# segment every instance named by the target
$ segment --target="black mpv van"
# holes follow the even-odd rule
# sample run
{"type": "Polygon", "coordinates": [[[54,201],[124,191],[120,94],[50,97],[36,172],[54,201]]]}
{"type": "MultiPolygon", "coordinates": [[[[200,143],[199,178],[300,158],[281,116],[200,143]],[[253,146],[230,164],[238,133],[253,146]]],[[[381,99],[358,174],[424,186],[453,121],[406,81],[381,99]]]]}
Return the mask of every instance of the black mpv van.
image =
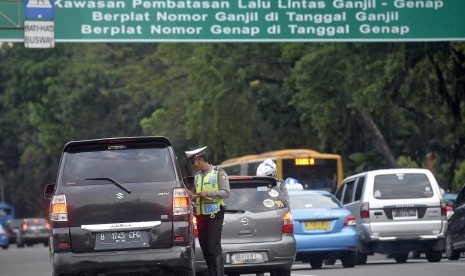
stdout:
{"type": "Polygon", "coordinates": [[[45,189],[45,196],[50,199],[50,220],[51,224],[50,239],[51,262],[53,275],[107,275],[111,274],[136,275],[147,273],[161,275],[195,275],[194,256],[194,240],[192,218],[192,205],[183,181],[175,153],[169,140],[164,137],[129,137],[127,138],[111,138],[69,142],[64,147],[60,163],[56,184],[49,184],[45,189]]]}

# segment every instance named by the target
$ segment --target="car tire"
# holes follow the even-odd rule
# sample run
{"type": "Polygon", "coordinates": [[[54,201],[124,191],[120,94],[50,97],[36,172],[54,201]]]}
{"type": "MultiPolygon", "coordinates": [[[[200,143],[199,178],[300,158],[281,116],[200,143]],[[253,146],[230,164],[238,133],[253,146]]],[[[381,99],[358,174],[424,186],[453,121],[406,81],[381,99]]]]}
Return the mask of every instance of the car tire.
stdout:
{"type": "Polygon", "coordinates": [[[322,268],[323,263],[323,259],[319,258],[311,258],[309,262],[313,270],[314,269],[318,269],[322,268]]]}
{"type": "Polygon", "coordinates": [[[357,254],[353,251],[349,251],[342,256],[341,261],[344,268],[350,268],[354,267],[357,261],[357,254]]]}
{"type": "Polygon", "coordinates": [[[362,253],[358,251],[357,250],[356,257],[356,264],[359,265],[366,265],[367,263],[368,258],[368,254],[362,253]]]}
{"type": "Polygon", "coordinates": [[[17,248],[23,248],[24,247],[24,243],[20,242],[17,243],[17,248]]]}
{"type": "Polygon", "coordinates": [[[270,271],[270,276],[290,276],[291,274],[291,269],[275,269],[270,271]]]}
{"type": "Polygon", "coordinates": [[[445,251],[446,257],[450,260],[458,260],[460,257],[460,251],[458,251],[454,250],[451,240],[450,236],[448,235],[446,235],[445,247],[445,251]]]}
{"type": "Polygon", "coordinates": [[[440,262],[442,258],[442,251],[432,250],[427,250],[426,253],[426,258],[428,261],[429,262],[440,262]]]}
{"type": "Polygon", "coordinates": [[[408,252],[406,253],[399,253],[395,255],[394,259],[395,259],[397,263],[406,263],[408,259],[408,252]]]}
{"type": "Polygon", "coordinates": [[[3,245],[5,246],[2,246],[3,251],[4,250],[8,249],[8,245],[3,245]]]}

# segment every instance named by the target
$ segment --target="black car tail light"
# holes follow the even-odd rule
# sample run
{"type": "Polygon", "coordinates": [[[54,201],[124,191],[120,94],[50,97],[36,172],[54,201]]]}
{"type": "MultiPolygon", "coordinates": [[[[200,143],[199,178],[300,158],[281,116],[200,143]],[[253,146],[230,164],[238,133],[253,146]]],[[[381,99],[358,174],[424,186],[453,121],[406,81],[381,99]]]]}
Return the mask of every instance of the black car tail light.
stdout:
{"type": "Polygon", "coordinates": [[[173,213],[175,216],[180,215],[185,215],[190,213],[191,206],[190,203],[190,199],[187,190],[183,188],[175,188],[173,194],[173,213]]]}
{"type": "Polygon", "coordinates": [[[50,220],[53,221],[61,221],[63,222],[68,221],[68,217],[66,200],[66,196],[63,194],[59,194],[53,196],[50,207],[50,220]]]}

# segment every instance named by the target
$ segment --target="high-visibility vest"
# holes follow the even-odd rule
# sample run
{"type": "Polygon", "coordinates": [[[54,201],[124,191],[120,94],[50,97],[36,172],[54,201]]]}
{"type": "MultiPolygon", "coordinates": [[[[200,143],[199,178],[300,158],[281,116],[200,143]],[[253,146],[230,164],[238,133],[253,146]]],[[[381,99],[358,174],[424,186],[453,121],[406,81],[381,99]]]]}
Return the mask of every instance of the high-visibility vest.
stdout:
{"type": "MultiPolygon", "coordinates": [[[[202,177],[200,171],[195,175],[195,179],[194,181],[197,194],[198,193],[203,190],[210,191],[219,191],[219,186],[218,175],[221,168],[217,167],[212,167],[210,171],[206,175],[202,177]]],[[[220,206],[224,204],[224,200],[222,199],[212,198],[212,200],[207,199],[198,197],[196,200],[196,209],[195,213],[198,215],[204,214],[203,215],[215,214],[220,210],[220,206]]]]}

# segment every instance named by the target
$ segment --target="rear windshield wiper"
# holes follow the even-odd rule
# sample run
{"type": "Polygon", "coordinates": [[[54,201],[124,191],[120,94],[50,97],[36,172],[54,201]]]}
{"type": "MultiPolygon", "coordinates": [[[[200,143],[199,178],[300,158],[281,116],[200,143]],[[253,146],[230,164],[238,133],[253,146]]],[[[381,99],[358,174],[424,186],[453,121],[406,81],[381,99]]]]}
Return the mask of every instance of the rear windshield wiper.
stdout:
{"type": "Polygon", "coordinates": [[[111,178],[105,177],[99,177],[95,178],[87,178],[84,180],[105,180],[109,181],[116,186],[125,191],[129,194],[131,194],[131,191],[122,186],[121,184],[111,178]]]}
{"type": "Polygon", "coordinates": [[[245,213],[245,210],[233,209],[227,209],[226,207],[225,212],[226,213],[245,213]]]}

